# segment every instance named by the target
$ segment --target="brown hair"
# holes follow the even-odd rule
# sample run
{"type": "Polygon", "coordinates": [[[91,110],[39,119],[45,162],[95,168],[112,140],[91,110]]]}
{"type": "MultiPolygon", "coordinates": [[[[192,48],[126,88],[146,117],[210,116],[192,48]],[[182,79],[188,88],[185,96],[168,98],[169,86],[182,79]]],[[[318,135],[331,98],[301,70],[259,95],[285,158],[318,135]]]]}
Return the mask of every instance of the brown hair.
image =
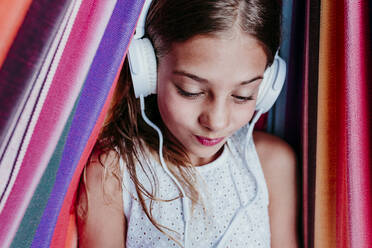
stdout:
{"type": "Polygon", "coordinates": [[[155,0],[152,5],[147,16],[146,23],[146,30],[148,35],[154,46],[158,58],[167,52],[173,42],[180,42],[185,41],[196,35],[204,34],[209,35],[213,35],[220,34],[238,27],[244,32],[256,38],[264,47],[268,60],[268,64],[272,63],[273,57],[279,46],[280,38],[281,10],[279,0],[226,0],[222,1],[208,0],[181,0],[173,1],[161,0],[157,1],[155,0]]]}
{"type": "MultiPolygon", "coordinates": [[[[147,15],[146,24],[146,34],[153,44],[158,59],[168,52],[172,43],[185,41],[196,35],[219,35],[238,28],[243,32],[251,35],[261,42],[267,56],[268,64],[272,63],[274,55],[279,46],[280,36],[280,5],[277,0],[165,0],[154,0],[147,15]]],[[[145,205],[145,198],[150,198],[151,205],[153,200],[173,200],[171,199],[157,199],[157,177],[149,164],[139,158],[148,151],[156,156],[159,142],[156,132],[143,121],[140,112],[139,102],[134,95],[127,59],[124,64],[118,83],[114,99],[106,121],[96,145],[95,150],[102,154],[111,151],[116,151],[123,160],[130,177],[135,186],[137,195],[145,213],[154,225],[165,234],[164,229],[169,229],[158,224],[152,216],[151,207],[145,205]],[[144,187],[139,180],[136,173],[140,170],[149,172],[147,176],[153,184],[150,190],[144,187]]],[[[156,94],[146,98],[146,112],[149,118],[159,126],[164,135],[164,158],[174,175],[178,179],[193,203],[198,201],[199,196],[194,184],[195,177],[185,150],[166,128],[161,119],[157,106],[156,94]]]]}

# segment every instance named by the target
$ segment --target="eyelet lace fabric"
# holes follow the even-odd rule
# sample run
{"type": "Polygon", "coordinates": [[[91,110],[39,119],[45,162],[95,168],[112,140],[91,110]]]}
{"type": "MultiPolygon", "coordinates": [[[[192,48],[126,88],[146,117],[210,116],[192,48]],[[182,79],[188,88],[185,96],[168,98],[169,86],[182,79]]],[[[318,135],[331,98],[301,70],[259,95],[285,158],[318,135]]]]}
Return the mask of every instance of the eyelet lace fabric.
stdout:
{"type": "MultiPolygon", "coordinates": [[[[270,231],[268,211],[268,191],[255,147],[252,138],[249,142],[247,151],[240,150],[244,147],[247,128],[242,128],[228,140],[221,155],[213,162],[196,168],[200,183],[199,191],[202,195],[202,203],[196,205],[193,209],[191,218],[189,222],[189,247],[245,247],[270,247],[270,231]],[[248,161],[244,161],[244,152],[248,152],[246,157],[248,161]]],[[[184,233],[185,223],[183,215],[182,199],[178,198],[179,192],[174,183],[155,160],[149,161],[158,178],[158,197],[167,201],[153,201],[152,210],[153,218],[161,225],[167,228],[162,228],[169,236],[162,233],[151,223],[137,200],[134,186],[127,173],[123,169],[123,191],[124,211],[127,221],[127,236],[126,247],[184,247],[184,233]],[[169,237],[173,237],[178,243],[169,237]]],[[[141,179],[141,183],[148,189],[151,189],[151,178],[146,177],[142,170],[138,170],[138,175],[141,179]]],[[[150,200],[145,201],[150,208],[150,200]]]]}

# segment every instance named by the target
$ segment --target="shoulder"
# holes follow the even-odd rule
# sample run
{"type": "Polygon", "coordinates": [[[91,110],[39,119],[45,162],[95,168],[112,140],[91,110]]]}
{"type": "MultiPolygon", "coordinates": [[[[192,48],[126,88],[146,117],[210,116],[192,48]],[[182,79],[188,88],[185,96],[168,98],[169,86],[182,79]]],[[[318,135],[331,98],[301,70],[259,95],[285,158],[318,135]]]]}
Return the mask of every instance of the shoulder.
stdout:
{"type": "Polygon", "coordinates": [[[283,140],[273,135],[264,132],[258,131],[253,132],[253,138],[255,143],[256,149],[262,165],[264,168],[262,169],[274,170],[293,169],[296,163],[296,157],[294,152],[292,148],[283,140]]]}
{"type": "Polygon", "coordinates": [[[270,198],[276,197],[288,189],[288,187],[295,187],[296,161],[296,157],[294,152],[292,148],[284,141],[278,137],[267,133],[256,131],[253,135],[257,153],[259,157],[266,181],[268,186],[269,194],[270,198]],[[290,185],[286,183],[291,182],[290,185]]]}
{"type": "Polygon", "coordinates": [[[124,236],[122,235],[125,231],[125,225],[126,221],[124,216],[123,209],[121,182],[120,178],[117,173],[119,157],[115,151],[104,153],[94,152],[91,156],[85,168],[79,190],[77,205],[77,221],[79,240],[79,247],[124,247],[124,236]]]}
{"type": "Polygon", "coordinates": [[[272,247],[297,247],[296,227],[297,211],[297,192],[296,163],[296,157],[292,148],[285,142],[279,138],[269,134],[261,132],[254,132],[253,137],[255,142],[256,148],[262,167],[269,193],[269,211],[271,231],[271,237],[272,247]],[[288,228],[283,229],[284,225],[288,228]]]}
{"type": "Polygon", "coordinates": [[[114,151],[110,151],[105,153],[97,152],[93,152],[88,161],[84,169],[79,192],[80,197],[79,202],[82,212],[87,212],[87,208],[84,206],[91,205],[106,205],[117,206],[121,209],[122,204],[120,200],[122,192],[121,179],[119,164],[119,155],[114,151]]]}
{"type": "Polygon", "coordinates": [[[101,187],[103,184],[110,191],[107,193],[113,193],[119,189],[118,184],[120,181],[120,175],[119,156],[116,151],[109,151],[104,153],[100,152],[94,152],[91,156],[86,166],[85,170],[85,178],[88,188],[101,187]]]}

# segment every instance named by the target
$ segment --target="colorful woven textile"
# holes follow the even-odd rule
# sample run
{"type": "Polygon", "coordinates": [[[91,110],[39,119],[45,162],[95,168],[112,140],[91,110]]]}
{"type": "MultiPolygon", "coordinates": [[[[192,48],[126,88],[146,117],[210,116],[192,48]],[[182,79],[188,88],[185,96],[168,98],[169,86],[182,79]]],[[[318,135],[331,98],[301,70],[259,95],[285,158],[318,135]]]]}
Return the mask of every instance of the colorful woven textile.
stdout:
{"type": "Polygon", "coordinates": [[[2,109],[1,113],[1,139],[0,184],[1,188],[0,215],[1,228],[0,235],[0,247],[48,247],[52,246],[59,247],[72,240],[76,235],[70,211],[74,204],[74,195],[82,169],[95,141],[109,104],[118,74],[138,16],[143,3],[139,1],[48,1],[32,1],[22,26],[21,26],[0,71],[1,79],[0,89],[2,109]]]}

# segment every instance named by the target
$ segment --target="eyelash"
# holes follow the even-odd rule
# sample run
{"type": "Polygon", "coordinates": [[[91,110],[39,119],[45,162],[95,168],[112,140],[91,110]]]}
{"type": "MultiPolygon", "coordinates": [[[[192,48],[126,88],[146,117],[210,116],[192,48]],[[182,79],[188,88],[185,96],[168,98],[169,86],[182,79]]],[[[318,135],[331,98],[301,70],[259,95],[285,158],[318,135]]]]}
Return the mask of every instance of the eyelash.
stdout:
{"type": "MultiPolygon", "coordinates": [[[[178,93],[182,96],[189,98],[195,98],[203,94],[203,92],[195,93],[188,92],[184,90],[177,86],[176,86],[178,93]]],[[[243,104],[251,100],[253,100],[253,96],[245,97],[234,95],[232,95],[236,100],[238,104],[243,104]]]]}
{"type": "Polygon", "coordinates": [[[240,96],[232,95],[237,101],[239,104],[243,104],[251,100],[254,100],[252,96],[246,97],[245,97],[240,96]]]}
{"type": "Polygon", "coordinates": [[[192,93],[185,91],[179,87],[177,86],[176,86],[178,93],[183,96],[190,98],[194,98],[203,94],[202,92],[198,93],[192,93]]]}

